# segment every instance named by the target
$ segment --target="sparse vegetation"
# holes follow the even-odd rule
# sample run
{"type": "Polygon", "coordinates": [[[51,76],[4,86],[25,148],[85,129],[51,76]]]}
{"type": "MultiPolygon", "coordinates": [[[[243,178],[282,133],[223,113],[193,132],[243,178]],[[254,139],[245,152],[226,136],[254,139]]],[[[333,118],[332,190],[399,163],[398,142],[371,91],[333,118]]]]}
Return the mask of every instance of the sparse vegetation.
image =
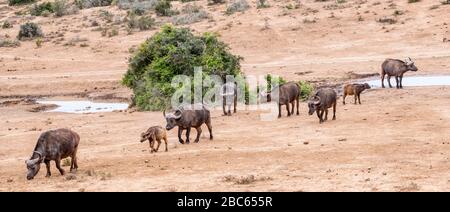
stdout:
{"type": "Polygon", "coordinates": [[[384,18],[379,18],[377,21],[380,23],[394,24],[398,22],[397,21],[395,18],[389,17],[382,17],[384,18]]]}
{"type": "Polygon", "coordinates": [[[79,9],[85,9],[95,7],[110,6],[113,0],[75,0],[75,4],[77,5],[79,9]]]}
{"type": "Polygon", "coordinates": [[[226,14],[229,15],[234,14],[236,12],[243,12],[250,8],[250,7],[248,3],[246,0],[235,0],[227,7],[226,14]]]}
{"type": "Polygon", "coordinates": [[[8,47],[12,48],[21,46],[20,45],[20,42],[16,40],[13,40],[5,38],[0,38],[0,47],[8,47]]]}
{"type": "Polygon", "coordinates": [[[69,3],[65,0],[56,0],[53,5],[56,18],[57,17],[61,17],[65,15],[73,14],[77,12],[75,8],[77,7],[75,7],[71,8],[69,3]]]}
{"type": "Polygon", "coordinates": [[[6,29],[14,27],[13,26],[13,24],[7,20],[5,21],[4,21],[2,25],[2,29],[6,29]]]}
{"type": "Polygon", "coordinates": [[[225,3],[225,0],[208,0],[208,4],[211,5],[217,4],[221,4],[225,3]]]}
{"type": "Polygon", "coordinates": [[[270,6],[267,2],[267,0],[258,0],[256,4],[257,8],[258,9],[265,8],[269,8],[270,6]]]}
{"type": "Polygon", "coordinates": [[[62,160],[62,166],[71,166],[71,160],[68,158],[66,158],[62,160]]]}
{"type": "Polygon", "coordinates": [[[246,185],[259,181],[265,181],[272,180],[272,178],[270,177],[255,177],[254,175],[250,175],[237,177],[237,176],[228,175],[223,178],[223,181],[227,182],[231,182],[238,185],[246,185]]]}
{"type": "Polygon", "coordinates": [[[35,24],[37,23],[28,22],[20,26],[20,30],[18,36],[16,37],[20,40],[27,39],[31,39],[37,37],[42,37],[43,35],[43,33],[39,25],[35,24]]]}
{"type": "Polygon", "coordinates": [[[155,26],[156,22],[155,19],[150,16],[139,16],[137,15],[133,12],[129,12],[127,18],[126,17],[127,25],[128,29],[136,29],[136,28],[142,31],[151,29],[155,26]]]}
{"type": "Polygon", "coordinates": [[[35,0],[8,0],[8,2],[9,6],[18,5],[27,4],[35,2],[35,0]]]}
{"type": "Polygon", "coordinates": [[[37,3],[33,5],[30,9],[30,14],[34,16],[42,16],[43,13],[52,13],[54,12],[54,8],[52,3],[50,2],[44,2],[42,3],[37,3]]]}
{"type": "Polygon", "coordinates": [[[176,25],[183,25],[195,23],[200,21],[209,17],[209,15],[207,12],[203,10],[203,8],[194,4],[187,4],[187,5],[183,7],[182,12],[184,14],[176,16],[172,19],[172,23],[176,25]]]}
{"type": "Polygon", "coordinates": [[[183,28],[176,28],[170,25],[164,25],[160,31],[144,42],[130,60],[128,70],[122,80],[123,84],[132,89],[135,97],[133,101],[138,108],[142,110],[160,110],[168,107],[170,98],[176,89],[171,86],[172,78],[177,75],[182,74],[193,76],[194,72],[194,67],[202,67],[203,73],[209,75],[217,75],[223,78],[227,75],[240,76],[240,62],[241,58],[230,53],[229,48],[226,44],[218,40],[217,34],[206,33],[201,36],[195,36],[189,29],[183,28]]]}
{"type": "Polygon", "coordinates": [[[42,46],[43,41],[42,38],[37,38],[35,42],[36,43],[36,47],[39,48],[43,47],[42,46]]]}
{"type": "Polygon", "coordinates": [[[415,3],[420,2],[420,0],[408,0],[408,3],[415,3]]]}

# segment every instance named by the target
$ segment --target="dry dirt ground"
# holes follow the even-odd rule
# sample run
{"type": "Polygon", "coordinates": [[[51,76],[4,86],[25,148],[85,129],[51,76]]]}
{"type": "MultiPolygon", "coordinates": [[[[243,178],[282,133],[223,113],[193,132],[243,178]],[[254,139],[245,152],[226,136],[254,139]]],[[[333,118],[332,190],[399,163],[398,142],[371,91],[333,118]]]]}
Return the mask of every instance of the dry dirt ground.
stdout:
{"type": "MultiPolygon", "coordinates": [[[[342,104],[339,98],[337,120],[319,124],[316,116],[308,116],[306,102],[300,105],[300,116],[286,117],[270,122],[261,121],[258,116],[265,111],[240,111],[231,117],[222,116],[220,111],[213,111],[213,141],[209,141],[206,127],[200,143],[185,145],[178,144],[175,130],[169,131],[169,152],[148,153],[148,143],[139,143],[139,134],[151,125],[165,125],[161,112],[123,112],[80,114],[29,112],[34,106],[20,100],[45,96],[56,99],[100,99],[104,101],[125,101],[132,93],[120,85],[121,76],[126,72],[130,48],[137,45],[158,30],[136,32],[129,36],[121,27],[117,37],[103,37],[89,25],[90,21],[97,18],[100,10],[107,10],[117,14],[124,14],[114,6],[82,10],[77,14],[60,18],[19,16],[13,13],[26,7],[8,7],[5,0],[0,0],[0,22],[8,19],[14,22],[13,29],[1,29],[1,35],[17,36],[20,24],[30,19],[41,24],[46,37],[41,48],[36,48],[34,41],[22,42],[18,48],[0,48],[0,142],[0,191],[450,191],[450,106],[450,86],[408,87],[402,90],[390,89],[374,89],[362,94],[362,105],[342,104]],[[44,165],[34,180],[27,181],[24,161],[30,156],[39,134],[46,130],[60,127],[67,127],[79,132],[81,139],[78,155],[79,170],[75,176],[61,177],[52,163],[52,177],[46,179],[44,165]],[[88,47],[64,46],[65,42],[77,36],[87,38],[88,47]],[[47,34],[64,31],[64,41],[58,42],[47,34]]],[[[226,5],[209,6],[202,0],[199,4],[212,14],[212,18],[189,26],[198,33],[209,31],[218,32],[234,53],[243,56],[242,69],[246,74],[278,74],[289,80],[305,80],[330,84],[350,81],[347,72],[362,74],[379,72],[382,61],[386,58],[403,58],[408,56],[414,59],[420,71],[406,75],[450,74],[450,42],[442,42],[450,39],[449,24],[450,5],[440,5],[438,1],[424,0],[409,5],[406,1],[349,1],[337,5],[331,1],[324,2],[302,1],[298,9],[286,9],[286,5],[298,3],[294,1],[269,1],[272,7],[264,9],[256,9],[256,1],[249,1],[251,8],[243,13],[224,15],[226,5]],[[391,16],[397,10],[402,11],[395,24],[381,24],[376,19],[391,16]]]]}

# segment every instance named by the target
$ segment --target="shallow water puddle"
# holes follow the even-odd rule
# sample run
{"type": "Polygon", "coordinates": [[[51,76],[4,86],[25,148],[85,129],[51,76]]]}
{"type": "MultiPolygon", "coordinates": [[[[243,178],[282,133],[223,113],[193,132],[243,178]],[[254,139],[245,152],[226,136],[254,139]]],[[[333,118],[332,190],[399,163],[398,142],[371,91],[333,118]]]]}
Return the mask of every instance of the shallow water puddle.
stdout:
{"type": "MultiPolygon", "coordinates": [[[[450,76],[412,76],[410,77],[403,77],[403,79],[402,83],[404,87],[417,86],[439,86],[450,85],[450,76]]],[[[381,86],[381,80],[382,79],[379,78],[370,80],[366,81],[363,81],[363,83],[368,83],[371,87],[376,88],[380,88],[381,86]]],[[[396,85],[395,77],[391,77],[391,84],[394,88],[396,85]]],[[[384,82],[385,86],[385,87],[389,87],[386,76],[384,82]]]]}
{"type": "Polygon", "coordinates": [[[49,101],[44,100],[40,101],[37,101],[37,103],[42,104],[50,104],[57,105],[58,107],[54,109],[45,112],[55,112],[76,113],[86,113],[107,112],[111,112],[117,110],[124,110],[128,108],[128,104],[126,103],[99,103],[88,101],[49,101]]]}

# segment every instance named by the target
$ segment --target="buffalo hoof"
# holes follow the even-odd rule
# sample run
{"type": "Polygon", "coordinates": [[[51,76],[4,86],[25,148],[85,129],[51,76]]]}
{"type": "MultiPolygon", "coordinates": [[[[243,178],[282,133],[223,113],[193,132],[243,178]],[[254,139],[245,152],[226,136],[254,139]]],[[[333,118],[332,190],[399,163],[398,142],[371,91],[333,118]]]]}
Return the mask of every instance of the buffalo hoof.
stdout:
{"type": "Polygon", "coordinates": [[[336,120],[336,116],[335,118],[334,116],[332,120],[336,120]]]}
{"type": "Polygon", "coordinates": [[[210,140],[213,140],[213,136],[210,136],[210,140]]]}
{"type": "Polygon", "coordinates": [[[198,143],[199,141],[200,140],[195,140],[194,143],[198,143]]]}
{"type": "Polygon", "coordinates": [[[179,140],[179,143],[184,144],[184,141],[183,140],[179,140]]]}
{"type": "Polygon", "coordinates": [[[45,177],[49,178],[51,175],[52,174],[47,173],[45,177]]]}
{"type": "Polygon", "coordinates": [[[190,141],[188,140],[184,143],[186,144],[190,144],[190,141]]]}

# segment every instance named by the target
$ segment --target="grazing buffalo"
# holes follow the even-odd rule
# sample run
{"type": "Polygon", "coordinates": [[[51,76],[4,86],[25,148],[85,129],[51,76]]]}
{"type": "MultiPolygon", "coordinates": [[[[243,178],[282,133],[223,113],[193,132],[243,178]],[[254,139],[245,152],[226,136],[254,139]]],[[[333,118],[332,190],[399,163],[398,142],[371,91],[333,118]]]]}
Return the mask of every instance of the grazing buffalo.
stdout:
{"type": "Polygon", "coordinates": [[[149,146],[151,150],[151,153],[156,152],[158,152],[159,148],[161,144],[161,140],[162,138],[165,142],[165,149],[166,153],[168,150],[168,146],[167,135],[166,131],[163,127],[159,126],[152,126],[154,127],[150,127],[147,131],[142,133],[141,135],[141,139],[140,141],[141,143],[147,140],[149,141],[149,146]],[[154,147],[155,140],[158,143],[156,149],[154,147]]]}
{"type": "Polygon", "coordinates": [[[287,112],[288,116],[289,116],[294,113],[295,101],[297,104],[297,115],[299,115],[299,105],[300,91],[301,93],[300,87],[297,83],[293,82],[290,82],[274,87],[270,93],[262,92],[260,94],[260,98],[262,98],[266,97],[268,102],[272,101],[270,100],[274,100],[277,102],[279,111],[278,118],[282,117],[281,116],[281,107],[282,105],[286,105],[287,112]],[[292,104],[292,109],[290,112],[289,105],[290,104],[292,104]]]}
{"type": "Polygon", "coordinates": [[[383,62],[382,67],[381,77],[382,87],[385,88],[384,83],[384,78],[386,74],[387,76],[387,80],[390,88],[392,88],[392,86],[390,80],[391,76],[394,76],[396,80],[396,88],[403,88],[402,83],[402,79],[405,72],[410,71],[417,71],[418,69],[414,64],[414,62],[409,58],[404,61],[395,59],[387,59],[383,62]]]}
{"type": "Polygon", "coordinates": [[[70,171],[78,169],[76,154],[80,139],[78,134],[68,129],[57,129],[48,131],[41,134],[34,149],[33,153],[30,159],[25,161],[28,170],[27,175],[27,179],[30,180],[34,178],[40,170],[40,165],[43,161],[46,165],[47,171],[46,177],[51,177],[50,166],[50,161],[54,160],[57,168],[62,176],[66,173],[61,167],[61,159],[71,157],[71,164],[70,171]]]}
{"type": "Polygon", "coordinates": [[[345,106],[345,99],[347,95],[354,95],[354,99],[355,99],[354,103],[355,105],[358,99],[359,104],[361,104],[360,97],[360,95],[364,90],[369,89],[371,88],[369,84],[368,83],[360,84],[355,83],[353,84],[346,84],[344,87],[343,92],[344,90],[343,99],[343,103],[345,106]]]}
{"type": "Polygon", "coordinates": [[[229,83],[225,83],[222,87],[221,94],[223,98],[223,111],[224,115],[232,116],[231,115],[231,105],[234,104],[234,113],[236,113],[237,101],[237,88],[236,84],[232,82],[227,82],[229,83]],[[226,111],[226,106],[228,107],[228,111],[226,111]]]}
{"type": "Polygon", "coordinates": [[[322,123],[327,120],[328,110],[328,108],[333,107],[333,120],[337,119],[336,118],[336,113],[337,95],[334,89],[328,88],[322,88],[315,92],[315,94],[313,95],[308,103],[309,111],[309,115],[311,115],[315,112],[316,112],[319,119],[319,122],[322,123]],[[324,112],[325,114],[325,120],[323,117],[324,112]]]}
{"type": "Polygon", "coordinates": [[[190,143],[189,137],[191,128],[195,128],[197,131],[197,136],[195,140],[196,144],[198,142],[202,131],[200,127],[204,124],[208,125],[207,126],[210,134],[210,140],[213,140],[212,129],[210,111],[202,104],[198,104],[194,105],[189,105],[177,108],[174,113],[166,114],[164,110],[163,114],[167,122],[166,129],[170,130],[176,126],[178,126],[178,137],[180,143],[185,144],[181,137],[182,131],[186,129],[186,144],[190,143]]]}

